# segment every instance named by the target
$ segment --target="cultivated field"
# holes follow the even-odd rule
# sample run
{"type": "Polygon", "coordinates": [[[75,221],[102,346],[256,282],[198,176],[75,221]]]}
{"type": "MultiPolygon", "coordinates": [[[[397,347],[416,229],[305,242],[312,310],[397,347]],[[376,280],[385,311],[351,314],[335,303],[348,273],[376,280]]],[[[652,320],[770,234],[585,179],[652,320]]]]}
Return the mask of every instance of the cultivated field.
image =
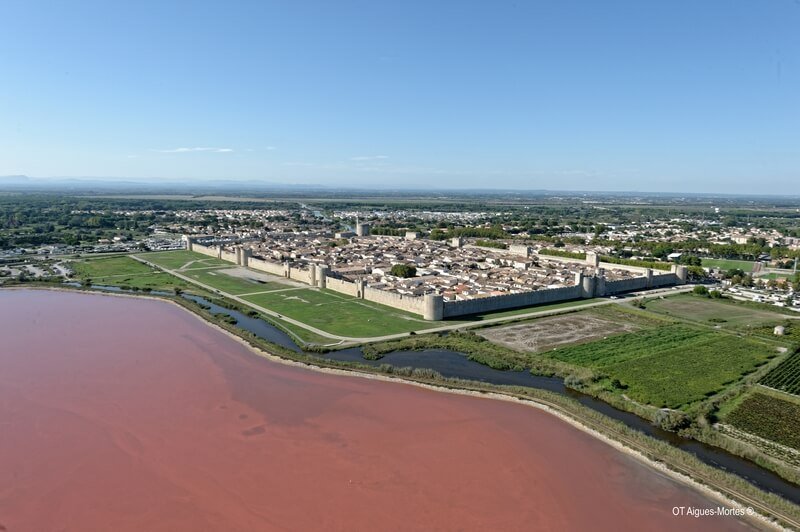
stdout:
{"type": "Polygon", "coordinates": [[[717,393],[778,354],[776,349],[755,340],[739,338],[728,334],[680,324],[670,324],[650,329],[618,335],[604,340],[560,348],[547,352],[548,356],[569,363],[592,368],[612,379],[617,379],[621,388],[627,396],[637,401],[660,407],[678,408],[683,407],[717,393]]]}
{"type": "Polygon", "coordinates": [[[760,381],[763,385],[800,396],[800,352],[796,352],[789,356],[773,369],[760,381]]]}
{"type": "Polygon", "coordinates": [[[723,328],[742,330],[747,328],[782,323],[786,320],[786,315],[768,310],[768,308],[760,309],[730,301],[700,297],[688,294],[652,300],[647,303],[647,310],[681,319],[686,319],[709,325],[717,325],[723,328]]]}
{"type": "Polygon", "coordinates": [[[703,267],[712,268],[719,268],[725,271],[732,269],[739,269],[747,273],[751,273],[755,265],[753,261],[748,261],[728,259],[716,259],[704,258],[701,263],[703,267]]]}
{"type": "Polygon", "coordinates": [[[582,343],[600,339],[617,334],[637,330],[640,326],[633,319],[625,320],[621,312],[590,310],[543,318],[522,323],[485,329],[477,333],[490,341],[518,351],[533,353],[544,351],[562,345],[582,343]]]}
{"type": "Polygon", "coordinates": [[[766,393],[757,391],[744,398],[732,412],[728,414],[724,421],[739,429],[800,451],[800,402],[785,397],[781,397],[775,392],[766,393]]]}

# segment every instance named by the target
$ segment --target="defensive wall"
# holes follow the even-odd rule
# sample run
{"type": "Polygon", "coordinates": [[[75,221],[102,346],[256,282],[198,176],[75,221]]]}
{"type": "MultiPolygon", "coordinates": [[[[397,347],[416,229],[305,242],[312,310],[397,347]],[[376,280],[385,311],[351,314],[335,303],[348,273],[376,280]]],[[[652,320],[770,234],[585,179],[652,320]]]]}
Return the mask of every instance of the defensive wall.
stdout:
{"type": "Polygon", "coordinates": [[[582,286],[575,286],[538,290],[530,292],[502,295],[478,298],[468,300],[443,302],[443,317],[445,318],[496,311],[514,308],[530,306],[547,303],[577,299],[581,298],[582,286]]]}
{"type": "Polygon", "coordinates": [[[251,257],[248,261],[248,266],[253,269],[277,276],[285,276],[285,268],[284,264],[277,263],[266,261],[262,259],[254,257],[251,257]]]}
{"type": "Polygon", "coordinates": [[[405,295],[369,287],[364,287],[363,294],[363,299],[373,302],[389,306],[413,313],[422,315],[426,319],[434,319],[427,316],[425,310],[425,297],[405,295]]]}
{"type": "MultiPolygon", "coordinates": [[[[597,268],[598,275],[586,275],[582,272],[575,272],[575,285],[563,287],[455,301],[445,301],[441,295],[429,294],[422,296],[405,295],[369,287],[361,279],[353,282],[333,276],[325,265],[311,264],[308,269],[291,267],[288,263],[276,263],[252,256],[250,249],[236,246],[232,253],[217,246],[203,246],[188,238],[187,249],[257,270],[300,282],[420,315],[425,319],[435,321],[448,318],[572,300],[606,296],[686,283],[687,271],[686,266],[672,265],[671,273],[656,273],[651,269],[626,266],[626,270],[634,270],[643,276],[611,281],[605,279],[603,265],[595,254],[587,254],[587,261],[597,268]]],[[[621,268],[620,264],[608,264],[614,268],[621,268]]]]}

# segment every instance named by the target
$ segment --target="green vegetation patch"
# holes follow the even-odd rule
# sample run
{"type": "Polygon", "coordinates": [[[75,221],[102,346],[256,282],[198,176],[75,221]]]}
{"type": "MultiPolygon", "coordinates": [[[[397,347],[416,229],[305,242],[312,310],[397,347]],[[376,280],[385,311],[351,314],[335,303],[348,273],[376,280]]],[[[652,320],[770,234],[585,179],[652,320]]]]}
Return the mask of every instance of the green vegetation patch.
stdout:
{"type": "Polygon", "coordinates": [[[695,341],[700,341],[705,335],[712,334],[697,328],[678,324],[673,324],[665,326],[614,336],[600,341],[560,348],[549,352],[549,356],[562,361],[582,366],[601,368],[631,359],[644,357],[660,352],[664,349],[675,346],[686,346],[695,341]]]}
{"type": "Polygon", "coordinates": [[[629,259],[605,255],[604,255],[599,258],[603,262],[614,264],[625,265],[643,268],[649,268],[659,270],[668,271],[671,269],[672,263],[655,261],[648,261],[633,259],[629,259]]]}
{"type": "Polygon", "coordinates": [[[708,298],[687,294],[648,301],[646,310],[707,324],[719,325],[724,328],[743,330],[752,327],[783,323],[784,315],[778,312],[771,311],[769,307],[757,308],[732,301],[708,298]]]}
{"type": "Polygon", "coordinates": [[[768,372],[765,377],[760,381],[763,385],[797,395],[800,395],[800,350],[790,355],[777,366],[768,372]]]}
{"type": "Polygon", "coordinates": [[[151,274],[155,273],[152,268],[126,256],[117,256],[105,258],[89,259],[81,261],[74,261],[69,264],[75,272],[75,276],[82,279],[87,278],[96,278],[113,276],[117,276],[151,274]]]}
{"type": "Polygon", "coordinates": [[[759,342],[682,324],[672,324],[620,335],[595,342],[556,349],[548,353],[552,358],[576,365],[593,368],[618,383],[629,397],[637,401],[661,407],[677,408],[713,395],[778,354],[773,349],[759,342]]]}
{"type": "Polygon", "coordinates": [[[76,261],[69,264],[75,272],[74,277],[82,281],[91,281],[93,285],[110,286],[115,286],[127,289],[154,290],[172,291],[176,288],[183,290],[190,288],[190,284],[171,275],[158,271],[127,256],[118,256],[113,257],[76,261]]]}
{"type": "Polygon", "coordinates": [[[750,433],[800,451],[800,404],[795,401],[760,392],[756,392],[743,400],[735,410],[728,415],[725,421],[735,427],[750,433]]]}
{"type": "Polygon", "coordinates": [[[195,252],[184,250],[149,253],[138,255],[142,258],[166,269],[178,269],[186,267],[186,269],[207,268],[215,266],[232,266],[231,262],[224,261],[220,259],[195,252]]]}
{"type": "Polygon", "coordinates": [[[659,351],[648,356],[631,359],[606,367],[605,371],[630,389],[625,392],[634,400],[662,407],[677,408],[716,394],[748,374],[778,354],[766,346],[756,342],[718,333],[709,333],[702,341],[694,340],[678,347],[659,351]]]}
{"type": "Polygon", "coordinates": [[[727,271],[733,269],[738,269],[743,271],[746,273],[752,273],[754,266],[754,261],[748,261],[728,259],[719,259],[703,258],[701,263],[703,267],[710,268],[718,268],[724,271],[727,271]]]}
{"type": "Polygon", "coordinates": [[[417,315],[329,291],[310,288],[245,296],[244,299],[258,305],[332,334],[351,337],[370,337],[401,333],[438,326],[442,323],[425,321],[417,315]]]}
{"type": "Polygon", "coordinates": [[[789,279],[794,276],[791,272],[787,273],[770,272],[766,274],[756,276],[760,279],[771,280],[789,279]]]}
{"type": "Polygon", "coordinates": [[[261,282],[254,280],[235,276],[227,274],[225,267],[220,269],[204,270],[189,270],[181,273],[182,274],[199,282],[213,287],[224,292],[234,295],[238,295],[262,291],[266,291],[292,288],[291,285],[275,282],[261,282]]]}
{"type": "Polygon", "coordinates": [[[573,252],[551,248],[544,248],[539,251],[540,255],[561,257],[571,259],[581,260],[581,261],[586,259],[586,252],[573,252]]]}

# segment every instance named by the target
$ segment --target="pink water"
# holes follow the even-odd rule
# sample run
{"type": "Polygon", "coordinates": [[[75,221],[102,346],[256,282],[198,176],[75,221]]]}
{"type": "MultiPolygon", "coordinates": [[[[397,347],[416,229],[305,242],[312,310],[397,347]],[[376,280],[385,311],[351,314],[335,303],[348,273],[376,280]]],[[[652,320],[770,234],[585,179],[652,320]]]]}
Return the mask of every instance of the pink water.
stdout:
{"type": "Polygon", "coordinates": [[[325,374],[267,361],[175,305],[157,301],[50,291],[0,291],[0,531],[353,530],[733,530],[748,527],[738,519],[673,517],[674,506],[715,507],[717,503],[544,412],[518,404],[435,392],[407,385],[325,374]]]}

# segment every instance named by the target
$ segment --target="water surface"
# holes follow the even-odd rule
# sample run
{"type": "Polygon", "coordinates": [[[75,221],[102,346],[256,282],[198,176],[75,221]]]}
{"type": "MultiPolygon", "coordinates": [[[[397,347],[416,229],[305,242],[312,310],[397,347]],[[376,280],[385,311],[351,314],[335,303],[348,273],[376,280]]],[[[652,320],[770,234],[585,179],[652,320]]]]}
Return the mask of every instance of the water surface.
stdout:
{"type": "Polygon", "coordinates": [[[518,404],[435,392],[408,385],[347,376],[330,375],[267,361],[177,306],[159,301],[79,293],[26,290],[0,291],[0,526],[10,532],[33,530],[359,530],[396,529],[527,530],[735,530],[749,527],[739,519],[673,517],[674,506],[715,507],[718,503],[542,411],[518,404]]]}

